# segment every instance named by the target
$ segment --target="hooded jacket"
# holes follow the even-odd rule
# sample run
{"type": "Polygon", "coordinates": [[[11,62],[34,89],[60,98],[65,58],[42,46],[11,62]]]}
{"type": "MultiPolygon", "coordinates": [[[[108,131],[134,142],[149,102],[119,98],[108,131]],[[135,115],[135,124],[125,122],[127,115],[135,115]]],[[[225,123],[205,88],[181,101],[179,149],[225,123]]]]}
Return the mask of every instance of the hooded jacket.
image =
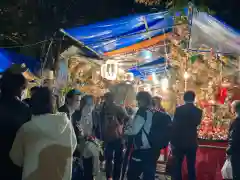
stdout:
{"type": "Polygon", "coordinates": [[[37,116],[33,116],[31,120],[23,125],[19,130],[14,141],[12,148],[10,152],[10,158],[12,159],[13,163],[23,168],[22,180],[71,180],[72,166],[72,156],[77,144],[76,137],[71,123],[67,117],[66,113],[59,113],[57,114],[46,114],[37,116]]]}

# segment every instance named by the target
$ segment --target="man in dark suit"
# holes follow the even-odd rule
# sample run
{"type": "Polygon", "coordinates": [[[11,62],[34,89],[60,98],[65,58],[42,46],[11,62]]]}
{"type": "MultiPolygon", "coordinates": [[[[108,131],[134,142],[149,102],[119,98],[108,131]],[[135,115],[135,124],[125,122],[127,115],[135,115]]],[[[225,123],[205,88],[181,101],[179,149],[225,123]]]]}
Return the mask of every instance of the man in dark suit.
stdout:
{"type": "Polygon", "coordinates": [[[172,137],[171,141],[172,147],[172,151],[174,159],[175,165],[173,175],[173,179],[176,180],[182,180],[182,172],[181,174],[182,167],[182,163],[184,159],[185,155],[186,157],[188,169],[188,179],[191,180],[196,180],[196,173],[195,168],[196,158],[196,154],[198,145],[197,138],[197,127],[200,125],[202,117],[202,110],[197,107],[194,105],[195,97],[195,93],[191,91],[187,91],[186,93],[185,91],[184,98],[185,104],[181,106],[176,108],[176,110],[173,121],[172,130],[172,137]]]}

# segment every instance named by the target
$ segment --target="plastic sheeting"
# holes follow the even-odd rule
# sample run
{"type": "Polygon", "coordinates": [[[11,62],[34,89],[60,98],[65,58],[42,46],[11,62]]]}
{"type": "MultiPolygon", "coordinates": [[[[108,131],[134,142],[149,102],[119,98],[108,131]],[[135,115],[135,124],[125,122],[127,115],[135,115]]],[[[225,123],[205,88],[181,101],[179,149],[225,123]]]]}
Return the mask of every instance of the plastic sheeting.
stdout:
{"type": "Polygon", "coordinates": [[[212,49],[213,52],[218,52],[222,54],[235,54],[239,55],[240,53],[240,35],[238,32],[219,21],[215,18],[207,14],[208,13],[199,12],[193,16],[192,26],[191,31],[191,36],[190,49],[196,50],[202,48],[206,48],[212,49]]]}
{"type": "Polygon", "coordinates": [[[90,25],[69,29],[64,30],[66,34],[81,42],[86,46],[92,49],[96,52],[100,54],[118,49],[135,44],[142,41],[150,38],[170,31],[173,25],[173,18],[169,16],[166,16],[167,12],[158,12],[160,13],[155,13],[143,15],[138,15],[125,17],[118,19],[111,20],[90,25]]]}
{"type": "Polygon", "coordinates": [[[129,69],[128,71],[134,74],[134,76],[141,76],[139,77],[149,75],[153,73],[161,73],[165,71],[170,68],[170,66],[166,67],[165,64],[165,58],[159,58],[161,59],[154,60],[154,61],[139,65],[129,69]]]}
{"type": "Polygon", "coordinates": [[[13,64],[23,64],[23,63],[28,67],[31,72],[37,72],[40,68],[40,61],[38,61],[35,59],[18,54],[13,53],[3,49],[0,49],[0,72],[2,72],[12,65],[13,64]]]}

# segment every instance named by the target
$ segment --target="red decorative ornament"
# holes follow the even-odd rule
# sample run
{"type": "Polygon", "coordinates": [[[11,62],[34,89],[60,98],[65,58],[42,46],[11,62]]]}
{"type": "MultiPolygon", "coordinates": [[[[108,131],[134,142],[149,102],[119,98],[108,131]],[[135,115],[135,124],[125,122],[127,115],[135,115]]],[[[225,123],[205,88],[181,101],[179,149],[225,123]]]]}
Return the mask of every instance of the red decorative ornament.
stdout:
{"type": "Polygon", "coordinates": [[[224,104],[225,100],[226,100],[228,91],[227,88],[223,87],[220,87],[217,95],[217,102],[221,104],[224,104]]]}
{"type": "Polygon", "coordinates": [[[151,81],[152,81],[152,76],[150,76],[152,75],[148,76],[148,80],[151,81]]]}

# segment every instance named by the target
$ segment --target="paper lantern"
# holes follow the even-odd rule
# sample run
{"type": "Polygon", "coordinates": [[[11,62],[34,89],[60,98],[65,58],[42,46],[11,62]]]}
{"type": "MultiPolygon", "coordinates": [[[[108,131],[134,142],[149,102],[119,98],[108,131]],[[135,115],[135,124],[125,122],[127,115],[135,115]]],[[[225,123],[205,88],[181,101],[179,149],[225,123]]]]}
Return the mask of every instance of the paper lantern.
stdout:
{"type": "Polygon", "coordinates": [[[104,63],[101,67],[101,76],[106,79],[109,80],[116,80],[117,78],[118,68],[118,64],[116,62],[112,61],[107,61],[105,65],[104,63]]]}

